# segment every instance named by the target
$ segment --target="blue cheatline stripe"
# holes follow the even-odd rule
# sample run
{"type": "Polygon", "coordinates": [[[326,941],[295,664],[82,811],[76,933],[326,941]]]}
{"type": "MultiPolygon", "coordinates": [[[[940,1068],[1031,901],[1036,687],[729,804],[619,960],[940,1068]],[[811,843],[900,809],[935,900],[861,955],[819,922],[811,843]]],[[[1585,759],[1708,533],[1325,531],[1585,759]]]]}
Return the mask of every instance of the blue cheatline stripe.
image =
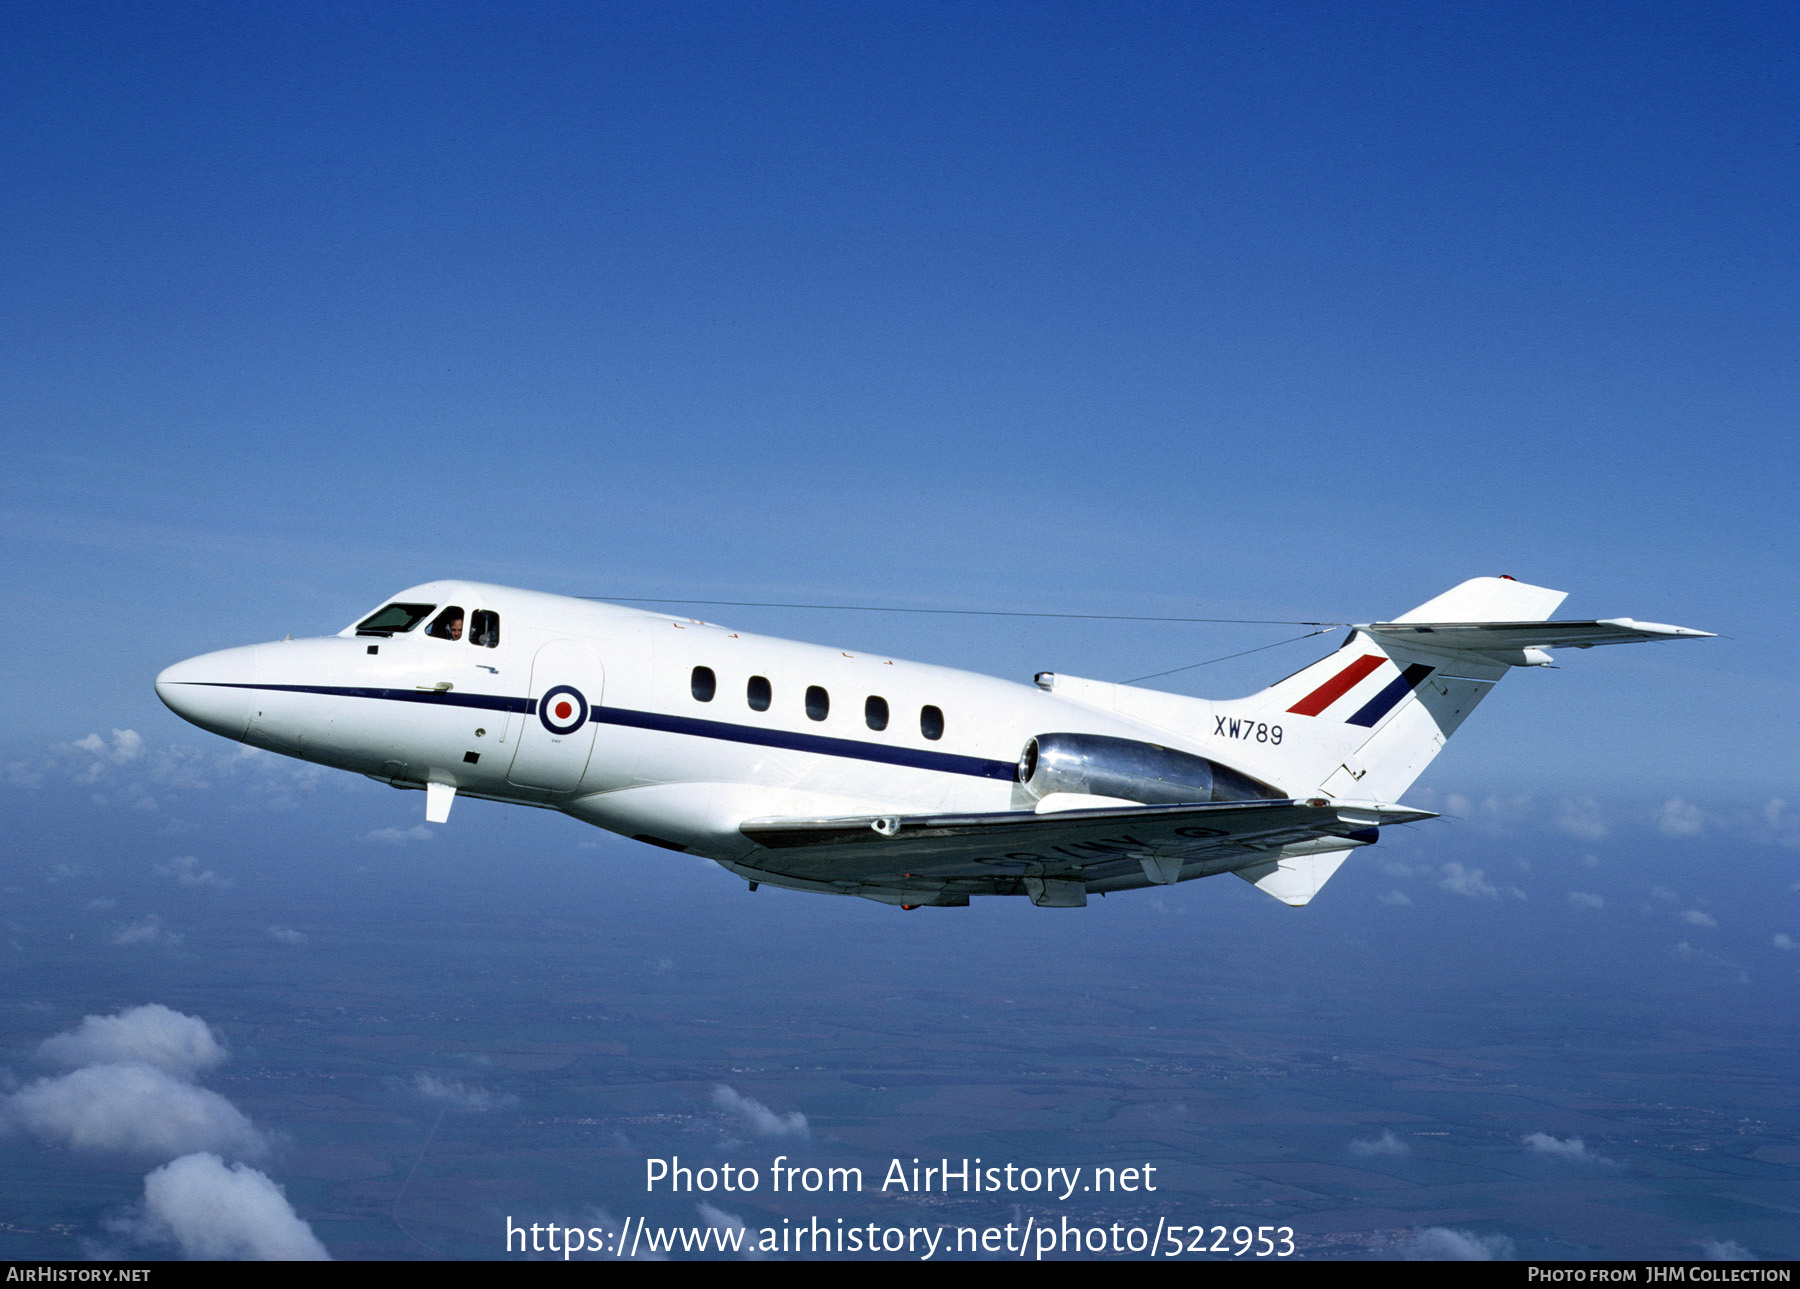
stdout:
{"type": "Polygon", "coordinates": [[[1430,675],[1434,668],[1423,664],[1414,664],[1407,667],[1401,675],[1387,685],[1364,706],[1349,718],[1346,723],[1370,728],[1376,723],[1430,675]]]}
{"type": "Polygon", "coordinates": [[[596,709],[590,719],[600,723],[847,758],[976,777],[1009,780],[1016,778],[1016,763],[926,750],[884,746],[853,740],[606,707],[596,709]]]}
{"type": "MultiPolygon", "coordinates": [[[[1016,777],[1015,763],[927,750],[885,746],[860,741],[614,708],[593,708],[589,717],[592,722],[908,767],[967,776],[1010,781],[1016,777]]],[[[318,694],[534,714],[536,707],[534,700],[481,694],[394,689],[212,682],[191,682],[217,687],[318,694]]]]}
{"type": "Polygon", "coordinates": [[[185,682],[209,686],[268,691],[294,692],[462,707],[531,714],[536,706],[530,699],[428,690],[209,682],[185,682]]]}

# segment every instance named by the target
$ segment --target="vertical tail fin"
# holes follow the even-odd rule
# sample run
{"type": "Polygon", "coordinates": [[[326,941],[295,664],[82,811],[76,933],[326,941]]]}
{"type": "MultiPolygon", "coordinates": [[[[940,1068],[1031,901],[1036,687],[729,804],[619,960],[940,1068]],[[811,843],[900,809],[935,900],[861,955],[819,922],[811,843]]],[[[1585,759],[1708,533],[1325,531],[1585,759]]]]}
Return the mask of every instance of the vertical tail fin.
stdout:
{"type": "MultiPolygon", "coordinates": [[[[1218,757],[1270,782],[1296,798],[1324,795],[1338,799],[1394,801],[1415,781],[1451,735],[1509,667],[1491,658],[1419,645],[1413,641],[1355,629],[1336,652],[1250,698],[1213,704],[1217,734],[1231,740],[1218,757]],[[1267,734],[1244,736],[1245,728],[1267,734]]],[[[1485,577],[1469,580],[1395,620],[1399,623],[1541,622],[1547,620],[1566,594],[1504,578],[1485,577]]]]}

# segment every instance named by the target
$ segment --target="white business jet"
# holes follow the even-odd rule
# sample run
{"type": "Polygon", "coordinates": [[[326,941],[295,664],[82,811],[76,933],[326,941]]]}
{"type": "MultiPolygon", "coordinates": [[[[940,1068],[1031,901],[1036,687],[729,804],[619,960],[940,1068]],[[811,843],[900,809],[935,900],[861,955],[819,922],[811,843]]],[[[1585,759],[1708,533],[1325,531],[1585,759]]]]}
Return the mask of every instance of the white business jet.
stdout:
{"type": "Polygon", "coordinates": [[[1548,621],[1566,594],[1500,577],[1469,580],[1393,621],[1356,625],[1332,654],[1247,699],[1211,701],[1044,672],[1032,687],[947,668],[742,633],[697,620],[475,582],[438,580],[411,588],[336,636],[225,649],[170,666],[155,681],[159,697],[182,718],[226,738],[424,792],[427,821],[445,823],[456,795],[553,809],[651,845],[709,858],[750,883],[866,898],[900,906],[966,906],[973,895],[1024,895],[1040,907],[1084,907],[1089,896],[1233,872],[1287,905],[1306,905],[1354,848],[1376,842],[1380,827],[1434,817],[1396,802],[1509,667],[1550,665],[1547,649],[1710,636],[1707,632],[1630,620],[1548,621]]]}

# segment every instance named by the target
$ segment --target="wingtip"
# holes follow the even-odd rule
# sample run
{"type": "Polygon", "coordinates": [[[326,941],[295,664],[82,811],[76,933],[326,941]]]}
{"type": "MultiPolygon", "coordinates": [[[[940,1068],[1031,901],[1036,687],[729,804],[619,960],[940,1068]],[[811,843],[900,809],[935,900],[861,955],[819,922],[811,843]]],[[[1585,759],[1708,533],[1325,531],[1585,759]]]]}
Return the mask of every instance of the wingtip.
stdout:
{"type": "Polygon", "coordinates": [[[1599,620],[1604,624],[1647,634],[1675,638],[1717,638],[1717,633],[1668,624],[1644,622],[1628,618],[1599,620]]]}
{"type": "Polygon", "coordinates": [[[1310,806],[1326,806],[1335,810],[1343,822],[1375,826],[1399,825],[1441,817],[1438,813],[1391,803],[1368,801],[1328,801],[1315,797],[1301,803],[1310,806]]]}

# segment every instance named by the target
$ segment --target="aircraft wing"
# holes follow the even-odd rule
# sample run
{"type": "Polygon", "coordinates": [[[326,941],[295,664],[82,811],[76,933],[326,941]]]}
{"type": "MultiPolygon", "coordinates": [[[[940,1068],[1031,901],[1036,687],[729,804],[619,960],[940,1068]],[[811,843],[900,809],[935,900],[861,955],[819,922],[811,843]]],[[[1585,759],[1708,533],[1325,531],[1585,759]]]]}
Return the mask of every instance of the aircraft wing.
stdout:
{"type": "Polygon", "coordinates": [[[772,818],[746,820],[739,830],[760,849],[729,866],[742,875],[780,885],[864,895],[897,903],[964,903],[969,894],[1029,894],[1044,903],[1044,883],[1057,884],[1071,900],[1091,889],[1123,889],[1269,864],[1277,858],[1342,850],[1375,841],[1377,827],[1435,817],[1431,812],[1378,803],[1333,803],[1320,798],[1029,812],[808,819],[772,818]]]}

